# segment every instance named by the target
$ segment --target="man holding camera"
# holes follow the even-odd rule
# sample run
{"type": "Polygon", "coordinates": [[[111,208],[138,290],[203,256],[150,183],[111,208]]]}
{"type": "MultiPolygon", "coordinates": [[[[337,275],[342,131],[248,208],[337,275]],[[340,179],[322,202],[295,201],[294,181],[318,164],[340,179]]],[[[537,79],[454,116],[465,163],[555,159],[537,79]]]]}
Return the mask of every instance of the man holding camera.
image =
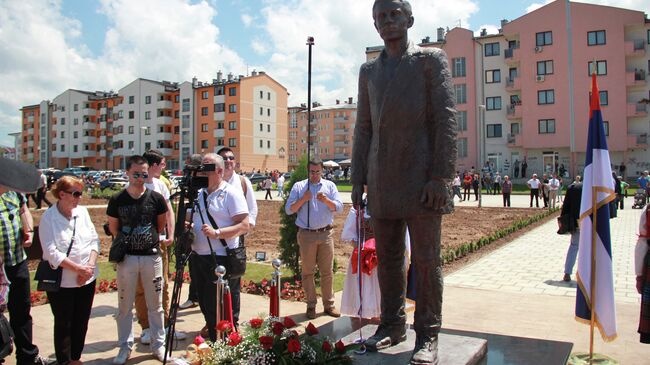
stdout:
{"type": "MultiPolygon", "coordinates": [[[[198,190],[197,201],[198,209],[195,209],[192,220],[195,237],[192,247],[194,253],[190,258],[190,274],[196,286],[198,293],[199,304],[208,328],[209,336],[212,341],[216,341],[216,302],[215,265],[221,265],[227,267],[226,263],[227,253],[222,241],[232,250],[240,246],[240,236],[246,234],[249,229],[249,214],[245,198],[241,191],[226,182],[223,177],[224,171],[224,161],[222,157],[213,153],[207,153],[202,160],[202,171],[197,174],[208,177],[208,187],[198,190]],[[213,220],[216,226],[212,224],[213,220]]],[[[240,305],[240,295],[241,278],[228,278],[228,284],[231,290],[234,325],[237,326],[238,318],[234,314],[239,313],[240,305]]]]}
{"type": "Polygon", "coordinates": [[[296,224],[299,228],[297,236],[300,251],[302,283],[307,303],[306,315],[310,319],[316,318],[316,307],[317,299],[314,278],[316,267],[319,268],[322,299],[325,313],[333,317],[339,317],[340,313],[335,307],[332,285],[333,271],[333,253],[334,249],[333,236],[333,213],[342,211],[343,205],[336,186],[333,182],[321,178],[322,170],[322,160],[315,158],[308,163],[309,178],[295,183],[292,188],[284,210],[289,215],[297,213],[296,224]]]}

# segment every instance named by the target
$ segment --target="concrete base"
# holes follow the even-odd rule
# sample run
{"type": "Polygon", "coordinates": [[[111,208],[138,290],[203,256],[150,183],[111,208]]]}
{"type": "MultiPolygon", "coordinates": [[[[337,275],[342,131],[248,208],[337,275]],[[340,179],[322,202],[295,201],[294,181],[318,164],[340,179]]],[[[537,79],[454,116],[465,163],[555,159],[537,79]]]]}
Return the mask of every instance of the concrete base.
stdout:
{"type": "MultiPolygon", "coordinates": [[[[485,356],[487,352],[487,340],[472,337],[468,337],[445,334],[441,333],[439,336],[438,353],[439,359],[439,365],[474,365],[479,363],[485,356]]],[[[371,352],[367,352],[363,354],[354,354],[353,358],[354,364],[365,365],[401,365],[408,364],[415,345],[416,333],[411,329],[407,329],[407,340],[397,345],[375,353],[371,352]]],[[[378,325],[365,325],[362,329],[363,337],[367,339],[375,333],[378,325]]],[[[356,331],[344,337],[342,340],[346,345],[355,342],[359,337],[359,331],[356,331]]]]}

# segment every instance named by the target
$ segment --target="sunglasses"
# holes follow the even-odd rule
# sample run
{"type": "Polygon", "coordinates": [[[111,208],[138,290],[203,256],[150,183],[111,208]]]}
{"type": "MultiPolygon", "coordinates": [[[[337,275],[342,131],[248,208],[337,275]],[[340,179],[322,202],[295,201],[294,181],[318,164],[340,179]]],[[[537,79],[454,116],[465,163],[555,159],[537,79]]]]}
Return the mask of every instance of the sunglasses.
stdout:
{"type": "Polygon", "coordinates": [[[224,156],[223,159],[224,161],[228,160],[233,161],[235,160],[235,156],[224,156]]]}
{"type": "Polygon", "coordinates": [[[321,170],[310,170],[309,172],[312,174],[320,174],[321,172],[321,170]]]}
{"type": "Polygon", "coordinates": [[[74,191],[70,192],[69,191],[65,191],[65,193],[69,194],[76,198],[80,198],[82,196],[82,192],[78,191],[74,191]]]}
{"type": "Polygon", "coordinates": [[[132,177],[135,179],[137,179],[142,178],[147,179],[149,175],[148,173],[141,173],[135,172],[137,173],[133,173],[132,177]]]}

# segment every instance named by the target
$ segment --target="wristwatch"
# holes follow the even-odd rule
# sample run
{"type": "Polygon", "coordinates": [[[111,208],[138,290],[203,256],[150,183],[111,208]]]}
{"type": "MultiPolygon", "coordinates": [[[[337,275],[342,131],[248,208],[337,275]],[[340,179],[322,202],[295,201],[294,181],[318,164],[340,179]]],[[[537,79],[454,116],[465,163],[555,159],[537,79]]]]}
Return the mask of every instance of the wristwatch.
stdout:
{"type": "Polygon", "coordinates": [[[215,230],[216,238],[219,238],[219,236],[221,233],[220,229],[216,228],[218,229],[215,230]]]}

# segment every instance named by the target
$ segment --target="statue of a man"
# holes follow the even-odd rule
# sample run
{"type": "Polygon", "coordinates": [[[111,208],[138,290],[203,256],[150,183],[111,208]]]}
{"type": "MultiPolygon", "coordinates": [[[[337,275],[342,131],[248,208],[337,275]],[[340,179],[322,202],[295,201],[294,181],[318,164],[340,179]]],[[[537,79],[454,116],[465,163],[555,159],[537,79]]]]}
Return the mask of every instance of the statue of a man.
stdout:
{"type": "Polygon", "coordinates": [[[363,64],[360,70],[357,123],[355,127],[352,165],[353,203],[358,206],[362,202],[363,186],[368,186],[368,206],[373,217],[378,261],[378,271],[381,294],[381,323],[376,333],[365,342],[370,352],[383,349],[405,340],[406,325],[405,302],[406,274],[403,262],[405,230],[408,226],[411,239],[411,261],[416,273],[416,306],[414,327],[417,337],[410,364],[437,364],[438,335],[441,325],[442,292],[443,288],[440,251],[441,217],[452,210],[447,183],[454,175],[456,156],[456,123],[451,80],[446,55],[442,50],[434,48],[421,48],[409,42],[407,33],[414,20],[409,2],[398,0],[375,0],[373,7],[374,25],[386,45],[379,58],[363,64]]]}

